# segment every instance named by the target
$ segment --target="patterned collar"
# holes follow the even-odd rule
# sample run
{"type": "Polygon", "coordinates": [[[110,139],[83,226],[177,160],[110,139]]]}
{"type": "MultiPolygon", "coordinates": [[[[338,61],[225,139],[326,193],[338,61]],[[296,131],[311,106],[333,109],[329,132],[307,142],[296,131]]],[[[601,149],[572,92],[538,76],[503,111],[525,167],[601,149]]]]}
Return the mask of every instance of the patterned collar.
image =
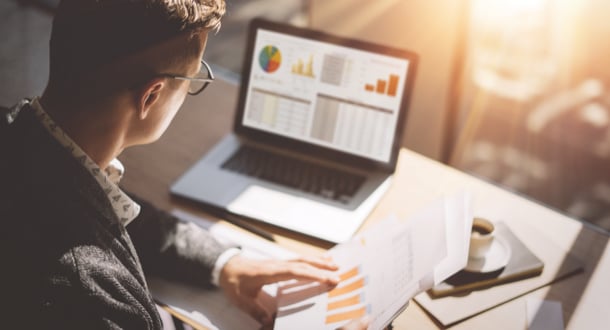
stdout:
{"type": "Polygon", "coordinates": [[[36,98],[31,101],[31,106],[35,112],[36,116],[51,135],[77,159],[81,165],[85,167],[98,183],[106,194],[115,213],[122,224],[126,226],[137,217],[140,211],[140,206],[119,188],[118,184],[124,173],[124,168],[121,162],[116,158],[111,161],[105,171],[101,170],[99,166],[60,128],[44,110],[37,97],[36,98]]]}

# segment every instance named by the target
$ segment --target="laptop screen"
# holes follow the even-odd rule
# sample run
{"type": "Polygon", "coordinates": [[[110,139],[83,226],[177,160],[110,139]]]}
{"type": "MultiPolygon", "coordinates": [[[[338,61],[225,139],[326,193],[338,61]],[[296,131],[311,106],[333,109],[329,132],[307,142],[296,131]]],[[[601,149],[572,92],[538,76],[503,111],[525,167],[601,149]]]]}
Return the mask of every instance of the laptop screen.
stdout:
{"type": "Polygon", "coordinates": [[[378,162],[389,162],[396,142],[399,116],[411,63],[408,58],[396,57],[373,51],[276,31],[258,27],[256,31],[249,65],[250,69],[241,122],[243,126],[372,160],[378,162]]]}

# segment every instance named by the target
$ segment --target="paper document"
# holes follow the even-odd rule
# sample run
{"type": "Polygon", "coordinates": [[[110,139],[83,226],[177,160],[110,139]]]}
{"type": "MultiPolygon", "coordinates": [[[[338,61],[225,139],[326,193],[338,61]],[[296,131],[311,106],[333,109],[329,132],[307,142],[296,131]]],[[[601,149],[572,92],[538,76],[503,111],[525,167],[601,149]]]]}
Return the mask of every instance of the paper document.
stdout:
{"type": "Polygon", "coordinates": [[[367,315],[371,317],[370,329],[381,329],[391,322],[406,307],[409,300],[418,293],[430,288],[464,267],[467,262],[469,233],[472,222],[472,216],[469,194],[460,194],[455,196],[440,199],[424,210],[407,219],[388,218],[346,243],[337,246],[328,253],[340,267],[339,273],[341,281],[336,287],[330,288],[322,284],[309,282],[289,282],[280,286],[277,299],[278,311],[274,329],[335,329],[353,319],[367,315]]]}

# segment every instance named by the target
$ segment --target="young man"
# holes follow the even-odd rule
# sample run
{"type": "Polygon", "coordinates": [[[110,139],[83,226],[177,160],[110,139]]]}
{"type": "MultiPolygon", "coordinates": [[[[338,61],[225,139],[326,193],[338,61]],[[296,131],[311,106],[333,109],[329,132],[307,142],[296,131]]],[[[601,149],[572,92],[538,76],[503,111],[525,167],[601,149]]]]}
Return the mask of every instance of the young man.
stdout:
{"type": "Polygon", "coordinates": [[[1,273],[2,325],[22,328],[83,329],[112,328],[139,329],[160,329],[162,325],[156,306],[148,290],[144,275],[155,274],[203,285],[219,285],[231,300],[266,326],[272,323],[272,317],[255,299],[264,284],[292,278],[305,278],[336,285],[335,266],[327,260],[311,258],[292,261],[257,261],[241,258],[239,250],[223,247],[206,232],[193,225],[182,222],[121,190],[118,185],[123,170],[116,157],[127,147],[156,141],[166,129],[187,95],[200,93],[212,79],[208,66],[201,60],[209,32],[218,28],[225,9],[224,0],[62,0],[55,16],[50,45],[50,78],[42,97],[23,101],[0,117],[0,219],[2,223],[2,260],[5,266],[1,273]]]}

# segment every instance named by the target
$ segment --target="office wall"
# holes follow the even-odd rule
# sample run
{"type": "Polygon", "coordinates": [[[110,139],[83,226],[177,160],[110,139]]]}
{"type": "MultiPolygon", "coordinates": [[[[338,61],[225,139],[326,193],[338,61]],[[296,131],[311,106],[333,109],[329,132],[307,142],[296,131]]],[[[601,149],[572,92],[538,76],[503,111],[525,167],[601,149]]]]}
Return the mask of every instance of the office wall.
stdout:
{"type": "Polygon", "coordinates": [[[414,51],[420,55],[420,64],[412,99],[405,134],[402,145],[432,158],[441,159],[444,125],[447,108],[452,100],[449,96],[456,44],[458,39],[463,0],[321,0],[310,0],[310,23],[312,27],[331,33],[389,45],[414,51]]]}

